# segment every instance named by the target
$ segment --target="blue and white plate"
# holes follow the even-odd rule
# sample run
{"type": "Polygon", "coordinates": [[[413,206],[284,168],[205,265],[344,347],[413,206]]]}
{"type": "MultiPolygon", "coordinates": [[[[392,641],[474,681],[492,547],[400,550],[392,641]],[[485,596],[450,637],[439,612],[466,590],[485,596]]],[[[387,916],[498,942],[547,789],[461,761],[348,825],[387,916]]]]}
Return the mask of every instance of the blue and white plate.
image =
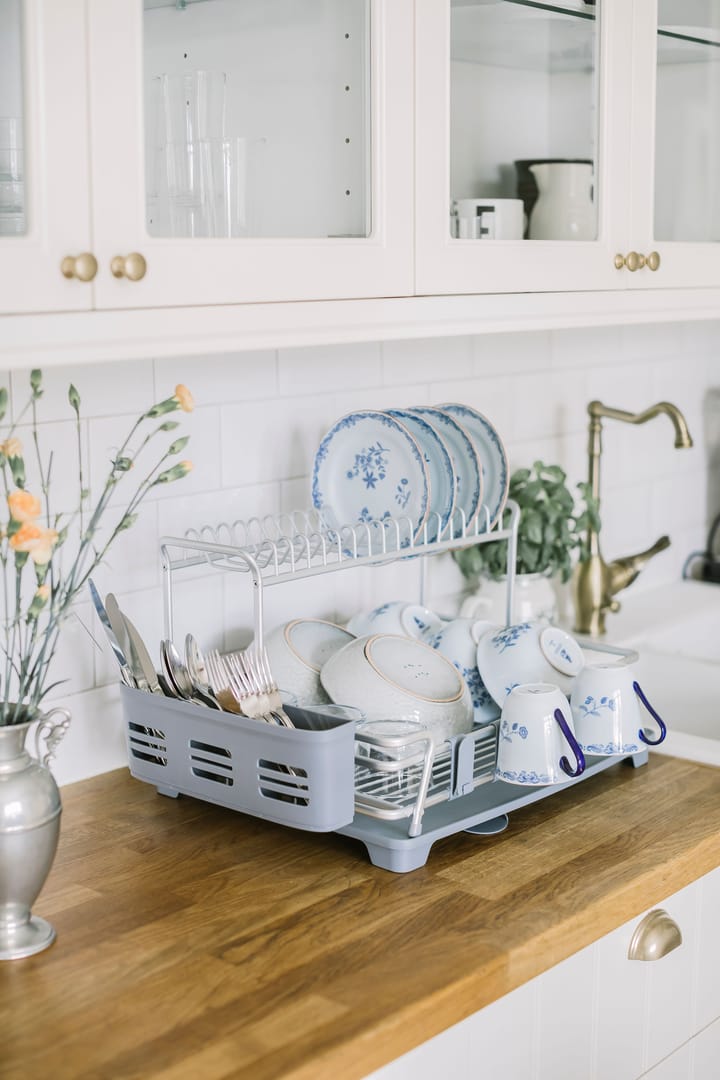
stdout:
{"type": "MultiPolygon", "coordinates": [[[[415,407],[407,411],[427,421],[440,435],[445,442],[451,457],[455,479],[455,510],[462,509],[466,528],[473,523],[480,508],[483,495],[483,485],[480,461],[475,446],[468,433],[457,419],[448,413],[435,407],[415,407]]],[[[460,515],[456,514],[453,519],[456,536],[460,527],[460,515]]]]}
{"type": "Polygon", "coordinates": [[[361,523],[382,522],[391,517],[406,522],[408,535],[402,540],[402,547],[420,534],[429,513],[430,495],[427,468],[418,443],[403,424],[388,414],[376,411],[363,411],[349,414],[338,421],[322,440],[315,457],[312,479],[312,497],[314,506],[334,528],[361,523]]]}
{"type": "Polygon", "coordinates": [[[427,541],[431,543],[436,541],[442,534],[447,525],[455,505],[455,481],[452,461],[446,444],[434,428],[423,418],[401,409],[390,409],[388,414],[398,420],[407,427],[418,443],[423,454],[429,475],[431,496],[430,503],[430,512],[427,523],[427,541]]]}
{"type": "Polygon", "coordinates": [[[489,526],[491,530],[501,518],[508,494],[509,476],[507,455],[503,444],[495,428],[485,416],[470,406],[453,403],[443,404],[440,408],[454,417],[466,428],[476,447],[481,462],[483,475],[484,503],[481,522],[484,528],[485,506],[489,514],[489,526]]]}

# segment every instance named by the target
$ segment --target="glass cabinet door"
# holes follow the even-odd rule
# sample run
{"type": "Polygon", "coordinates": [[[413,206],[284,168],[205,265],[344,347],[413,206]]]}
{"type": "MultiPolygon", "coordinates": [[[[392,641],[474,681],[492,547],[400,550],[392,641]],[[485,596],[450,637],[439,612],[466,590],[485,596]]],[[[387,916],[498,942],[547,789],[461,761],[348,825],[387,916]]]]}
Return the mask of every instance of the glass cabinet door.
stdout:
{"type": "Polygon", "coordinates": [[[427,108],[433,116],[434,162],[425,117],[418,124],[419,235],[424,230],[427,284],[439,288],[439,255],[447,291],[481,291],[480,276],[487,274],[490,290],[597,288],[615,282],[610,235],[620,227],[625,210],[612,178],[628,138],[627,112],[619,108],[619,87],[613,73],[620,72],[629,48],[618,29],[628,17],[614,0],[445,0],[419,0],[419,118],[427,108]]]}
{"type": "Polygon", "coordinates": [[[96,0],[91,6],[94,112],[93,138],[97,234],[105,261],[136,251],[147,261],[147,276],[134,282],[107,281],[100,306],[239,302],[243,300],[330,298],[411,291],[412,0],[132,0],[96,0]],[[113,77],[120,65],[137,73],[137,82],[126,88],[133,101],[119,108],[113,77]]]}
{"type": "Polygon", "coordinates": [[[87,173],[87,140],[83,0],[69,0],[61,6],[48,0],[0,0],[0,282],[0,312],[17,313],[47,310],[85,309],[92,306],[92,278],[83,272],[84,282],[77,276],[66,276],[61,270],[63,259],[89,254],[89,223],[87,173]]]}
{"type": "Polygon", "coordinates": [[[720,285],[720,154],[720,0],[646,0],[639,23],[637,48],[639,65],[645,59],[650,68],[638,90],[639,100],[647,99],[654,121],[648,124],[652,140],[649,146],[639,145],[638,170],[646,163],[649,172],[636,185],[638,247],[642,254],[653,256],[632,283],[638,287],[681,285],[720,285]],[[640,184],[646,188],[644,201],[640,184]]]}

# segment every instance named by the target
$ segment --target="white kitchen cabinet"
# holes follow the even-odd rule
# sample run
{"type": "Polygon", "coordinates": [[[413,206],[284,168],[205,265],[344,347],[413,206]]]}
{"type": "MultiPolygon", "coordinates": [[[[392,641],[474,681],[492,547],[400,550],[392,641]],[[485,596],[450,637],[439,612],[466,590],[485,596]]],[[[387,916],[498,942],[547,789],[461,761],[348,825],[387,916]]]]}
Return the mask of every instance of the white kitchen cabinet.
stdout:
{"type": "Polygon", "coordinates": [[[417,288],[430,293],[669,288],[720,284],[720,4],[715,0],[497,0],[417,0],[416,98],[417,135],[416,202],[417,288]],[[523,239],[503,229],[508,202],[521,194],[529,214],[523,239]],[[478,218],[474,223],[465,217],[475,208],[478,218]],[[460,217],[451,218],[449,208],[460,209],[460,217]]]}
{"type": "MultiPolygon", "coordinates": [[[[0,117],[18,121],[24,140],[24,207],[11,224],[0,200],[0,312],[47,312],[46,319],[6,324],[5,356],[39,362],[55,348],[103,356],[115,349],[183,351],[191,331],[210,348],[254,347],[418,333],[466,333],[483,328],[564,325],[573,319],[689,318],[716,314],[720,285],[720,0],[306,0],[5,0],[0,0],[0,117]],[[506,219],[496,205],[460,226],[450,213],[453,199],[517,199],[520,176],[515,161],[571,164],[587,215],[570,239],[559,239],[557,212],[537,240],[537,206],[520,225],[527,238],[489,239],[506,219]],[[50,312],[103,311],[103,318],[54,321],[50,312]],[[95,279],[88,261],[60,264],[87,252],[98,261],[95,279]],[[654,290],[674,289],[672,302],[648,299],[654,290]],[[615,264],[635,251],[637,271],[615,264]],[[296,301],[327,301],[309,311],[296,301]]],[[[0,193],[7,203],[14,179],[4,176],[0,193]]],[[[570,172],[550,172],[550,191],[570,172]]]]}
{"type": "Polygon", "coordinates": [[[190,0],[88,0],[94,236],[102,273],[97,280],[97,303],[100,308],[176,306],[404,295],[412,293],[412,0],[190,0]],[[145,258],[148,272],[140,279],[115,278],[108,271],[114,258],[136,252],[145,258]]]}
{"type": "Polygon", "coordinates": [[[80,276],[65,277],[60,269],[63,258],[91,253],[91,237],[88,166],[85,10],[84,0],[66,0],[61,4],[47,0],[0,0],[0,314],[36,311],[88,310],[93,304],[92,261],[80,264],[80,276]]]}
{"type": "Polygon", "coordinates": [[[441,1075],[472,1075],[482,1080],[607,1080],[715,1080],[720,1042],[720,982],[717,963],[719,938],[717,913],[720,896],[720,868],[654,906],[665,911],[681,929],[682,944],[657,961],[628,960],[628,948],[642,914],[484,1009],[373,1073],[367,1080],[431,1080],[441,1075]]]}

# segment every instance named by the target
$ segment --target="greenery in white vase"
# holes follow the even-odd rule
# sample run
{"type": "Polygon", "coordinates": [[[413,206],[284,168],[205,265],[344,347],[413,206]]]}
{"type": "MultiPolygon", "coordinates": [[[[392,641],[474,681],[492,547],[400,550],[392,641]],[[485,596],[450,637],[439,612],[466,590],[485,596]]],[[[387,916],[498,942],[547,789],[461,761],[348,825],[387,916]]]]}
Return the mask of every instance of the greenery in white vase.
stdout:
{"type": "MultiPolygon", "coordinates": [[[[536,461],[531,468],[519,468],[510,476],[509,497],[520,506],[516,571],[520,574],[542,573],[550,577],[558,575],[563,583],[570,579],[575,552],[580,560],[587,558],[586,537],[588,526],[600,531],[598,506],[587,483],[578,483],[579,505],[566,484],[567,476],[561,467],[536,461]]],[[[497,581],[507,573],[507,540],[473,546],[452,553],[465,578],[474,581],[484,576],[497,581]]],[[[505,510],[503,520],[504,527],[509,524],[509,511],[505,510]]]]}
{"type": "MultiPolygon", "coordinates": [[[[190,460],[178,460],[190,436],[173,434],[180,424],[168,414],[193,411],[193,399],[188,389],[178,384],[173,395],[155,404],[139,416],[111,460],[109,469],[96,499],[91,501],[82,435],[80,394],[72,383],[68,390],[69,416],[74,417],[77,439],[71,462],[58,460],[54,452],[42,454],[38,413],[43,391],[41,370],[31,371],[28,401],[3,433],[0,443],[0,467],[7,508],[7,520],[0,520],[0,561],[2,568],[3,601],[0,610],[0,726],[22,722],[32,716],[56,683],[48,683],[48,673],[62,625],[77,598],[118,537],[134,525],[143,499],[155,488],[183,478],[193,468],[190,460]],[[53,497],[53,479],[70,471],[77,473],[77,496],[71,512],[57,512],[53,497]],[[38,487],[29,491],[26,480],[27,452],[33,457],[38,487]],[[18,427],[29,417],[29,452],[18,435],[18,427]],[[117,509],[118,489],[128,494],[122,509],[117,509]]],[[[9,398],[7,389],[0,386],[0,424],[5,419],[9,398]]]]}

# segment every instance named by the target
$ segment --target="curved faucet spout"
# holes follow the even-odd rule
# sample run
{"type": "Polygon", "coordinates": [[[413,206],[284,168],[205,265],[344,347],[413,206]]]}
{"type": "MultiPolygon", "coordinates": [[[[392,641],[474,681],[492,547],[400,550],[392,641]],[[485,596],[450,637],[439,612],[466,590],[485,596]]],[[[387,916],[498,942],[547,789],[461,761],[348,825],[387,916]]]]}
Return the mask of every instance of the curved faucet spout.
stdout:
{"type": "MultiPolygon", "coordinates": [[[[669,537],[663,537],[645,552],[606,564],[601,555],[599,533],[592,526],[588,529],[587,540],[589,558],[577,567],[574,584],[576,619],[575,630],[596,635],[605,633],[605,612],[619,610],[619,603],[613,599],[614,595],[632,583],[648,560],[670,545],[669,537]]],[[[612,419],[636,425],[643,424],[661,414],[667,415],[673,424],[676,448],[690,448],[693,444],[684,416],[677,407],[668,402],[660,402],[640,412],[635,413],[610,407],[594,399],[588,404],[589,423],[589,484],[592,494],[599,504],[600,486],[600,464],[602,449],[602,419],[612,419]]]]}

